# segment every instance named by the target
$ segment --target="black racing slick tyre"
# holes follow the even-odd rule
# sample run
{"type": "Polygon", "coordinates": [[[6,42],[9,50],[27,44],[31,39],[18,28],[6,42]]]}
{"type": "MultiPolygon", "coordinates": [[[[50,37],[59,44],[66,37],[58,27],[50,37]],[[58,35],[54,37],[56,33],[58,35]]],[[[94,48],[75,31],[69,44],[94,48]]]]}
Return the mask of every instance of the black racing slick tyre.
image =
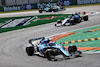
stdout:
{"type": "Polygon", "coordinates": [[[34,55],[34,46],[30,46],[32,47],[26,47],[26,52],[28,56],[30,56],[34,55]]]}
{"type": "Polygon", "coordinates": [[[71,20],[71,25],[75,25],[75,21],[73,20],[71,20]]]}
{"type": "Polygon", "coordinates": [[[78,18],[74,18],[74,23],[78,23],[78,18]]]}
{"type": "Polygon", "coordinates": [[[42,10],[39,10],[39,13],[42,13],[42,10]]]}
{"type": "Polygon", "coordinates": [[[46,54],[48,60],[51,60],[51,52],[49,51],[47,51],[46,54]]]}
{"type": "Polygon", "coordinates": [[[83,19],[84,21],[88,21],[88,16],[84,16],[83,19]]]}
{"type": "Polygon", "coordinates": [[[47,49],[46,52],[47,59],[49,60],[53,59],[51,57],[52,55],[50,54],[54,52],[53,51],[52,49],[47,49]]]}
{"type": "Polygon", "coordinates": [[[56,12],[59,10],[57,9],[52,10],[55,12],[56,12]]]}
{"type": "Polygon", "coordinates": [[[77,47],[75,45],[71,45],[68,47],[68,51],[70,55],[71,53],[77,51],[77,47]]]}
{"type": "Polygon", "coordinates": [[[52,12],[52,9],[47,10],[50,12],[52,12]]]}
{"type": "Polygon", "coordinates": [[[57,26],[57,24],[54,25],[57,26]]]}
{"type": "Polygon", "coordinates": [[[56,56],[56,54],[57,50],[53,49],[55,50],[51,49],[48,49],[46,52],[46,56],[48,60],[55,59],[52,57],[56,56]]]}

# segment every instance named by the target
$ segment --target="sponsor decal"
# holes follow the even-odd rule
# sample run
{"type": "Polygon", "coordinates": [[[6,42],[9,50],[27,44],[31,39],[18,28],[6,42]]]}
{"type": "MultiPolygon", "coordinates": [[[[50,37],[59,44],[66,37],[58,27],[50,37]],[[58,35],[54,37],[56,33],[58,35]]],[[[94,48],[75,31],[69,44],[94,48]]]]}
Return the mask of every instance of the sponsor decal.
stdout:
{"type": "Polygon", "coordinates": [[[26,10],[34,9],[34,4],[25,4],[21,6],[21,9],[26,10]]]}
{"type": "Polygon", "coordinates": [[[100,3],[100,0],[77,0],[77,4],[79,5],[83,4],[87,4],[96,3],[100,3]]]}
{"type": "Polygon", "coordinates": [[[22,4],[24,5],[12,6],[5,6],[1,8],[0,6],[0,10],[1,9],[5,11],[14,11],[21,10],[25,10],[36,9],[37,7],[37,5],[35,4],[22,4]]]}
{"type": "Polygon", "coordinates": [[[21,8],[23,10],[26,8],[22,5],[21,8]]]}
{"type": "Polygon", "coordinates": [[[21,7],[19,6],[5,6],[7,7],[3,7],[4,11],[12,11],[21,10],[21,7]]]}
{"type": "Polygon", "coordinates": [[[61,5],[61,3],[60,1],[57,3],[60,7],[61,5]]]}
{"type": "Polygon", "coordinates": [[[60,1],[61,5],[62,6],[67,6],[72,5],[72,0],[62,0],[60,1]]]}
{"type": "Polygon", "coordinates": [[[69,6],[70,2],[68,1],[64,1],[64,5],[67,6],[69,6]]]}

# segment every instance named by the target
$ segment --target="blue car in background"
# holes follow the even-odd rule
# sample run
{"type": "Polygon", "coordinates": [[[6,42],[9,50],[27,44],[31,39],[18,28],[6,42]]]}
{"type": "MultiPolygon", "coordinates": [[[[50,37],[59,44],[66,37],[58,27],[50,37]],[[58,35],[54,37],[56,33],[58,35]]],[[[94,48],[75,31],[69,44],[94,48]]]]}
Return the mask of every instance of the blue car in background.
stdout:
{"type": "Polygon", "coordinates": [[[65,50],[64,46],[62,44],[62,47],[60,43],[60,45],[56,44],[54,43],[56,42],[49,41],[51,40],[44,38],[46,37],[39,37],[41,38],[30,39],[29,41],[29,45],[27,45],[26,50],[26,52],[28,56],[32,56],[36,54],[38,54],[48,59],[48,60],[52,60],[50,61],[54,60],[54,61],[58,59],[54,58],[58,55],[63,55],[64,58],[67,59],[65,58],[70,58],[72,56],[77,57],[75,56],[79,56],[83,53],[80,51],[76,49],[78,48],[74,45],[70,45],[68,48],[68,50],[65,50]]]}
{"type": "Polygon", "coordinates": [[[56,6],[49,5],[51,6],[46,6],[42,8],[39,8],[39,13],[42,13],[43,11],[48,12],[56,12],[66,10],[66,9],[60,6],[58,6],[54,5],[56,6]]]}

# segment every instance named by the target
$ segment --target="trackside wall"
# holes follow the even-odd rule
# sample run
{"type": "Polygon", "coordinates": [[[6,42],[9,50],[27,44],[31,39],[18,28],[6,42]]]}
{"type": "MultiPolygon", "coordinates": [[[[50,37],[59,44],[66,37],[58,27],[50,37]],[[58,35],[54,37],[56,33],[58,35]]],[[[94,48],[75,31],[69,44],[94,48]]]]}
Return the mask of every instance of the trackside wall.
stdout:
{"type": "Polygon", "coordinates": [[[43,7],[45,5],[49,4],[49,5],[53,4],[53,5],[70,6],[70,5],[82,5],[82,4],[92,4],[92,3],[100,3],[100,0],[59,0],[58,2],[57,0],[51,0],[49,1],[49,0],[42,0],[40,1],[40,0],[0,0],[0,12],[3,12],[3,11],[18,11],[18,10],[30,10],[30,9],[38,9],[40,5],[40,7],[43,7]],[[2,3],[2,1],[5,1],[5,5],[3,5],[1,4],[2,3]],[[6,5],[6,6],[5,6],[6,5]]]}

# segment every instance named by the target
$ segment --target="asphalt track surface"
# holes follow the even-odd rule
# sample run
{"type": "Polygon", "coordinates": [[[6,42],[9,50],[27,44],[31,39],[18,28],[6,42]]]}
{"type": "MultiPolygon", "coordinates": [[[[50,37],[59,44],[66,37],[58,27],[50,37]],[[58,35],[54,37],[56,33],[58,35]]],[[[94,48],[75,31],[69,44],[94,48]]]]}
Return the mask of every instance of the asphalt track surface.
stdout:
{"type": "MultiPolygon", "coordinates": [[[[92,54],[83,53],[83,56],[81,57],[71,59],[67,59],[65,60],[61,57],[57,57],[58,59],[59,60],[55,62],[51,61],[47,61],[47,59],[39,56],[30,56],[32,57],[26,55],[25,48],[27,44],[28,46],[28,41],[29,39],[38,37],[45,36],[45,37],[50,36],[56,34],[63,33],[61,32],[66,32],[78,29],[87,27],[100,24],[100,14],[96,14],[98,15],[89,15],[89,21],[86,21],[79,24],[73,26],[61,27],[55,27],[54,24],[56,23],[51,23],[38,26],[22,29],[14,31],[4,33],[0,33],[0,67],[100,67],[100,54],[98,53],[93,54],[91,53],[92,54]]],[[[86,7],[81,7],[71,8],[67,8],[66,11],[57,12],[57,14],[61,13],[82,12],[84,11],[91,12],[95,11],[100,12],[100,6],[90,6],[86,7]]],[[[40,14],[36,11],[33,12],[28,13],[24,13],[26,12],[19,14],[20,13],[16,14],[15,13],[11,14],[7,15],[9,14],[2,15],[4,14],[0,14],[0,17],[16,16],[20,16],[25,15],[23,16],[29,15],[27,16],[31,15],[35,15],[40,14]]],[[[52,13],[41,13],[44,14],[54,14],[52,13]]]]}

